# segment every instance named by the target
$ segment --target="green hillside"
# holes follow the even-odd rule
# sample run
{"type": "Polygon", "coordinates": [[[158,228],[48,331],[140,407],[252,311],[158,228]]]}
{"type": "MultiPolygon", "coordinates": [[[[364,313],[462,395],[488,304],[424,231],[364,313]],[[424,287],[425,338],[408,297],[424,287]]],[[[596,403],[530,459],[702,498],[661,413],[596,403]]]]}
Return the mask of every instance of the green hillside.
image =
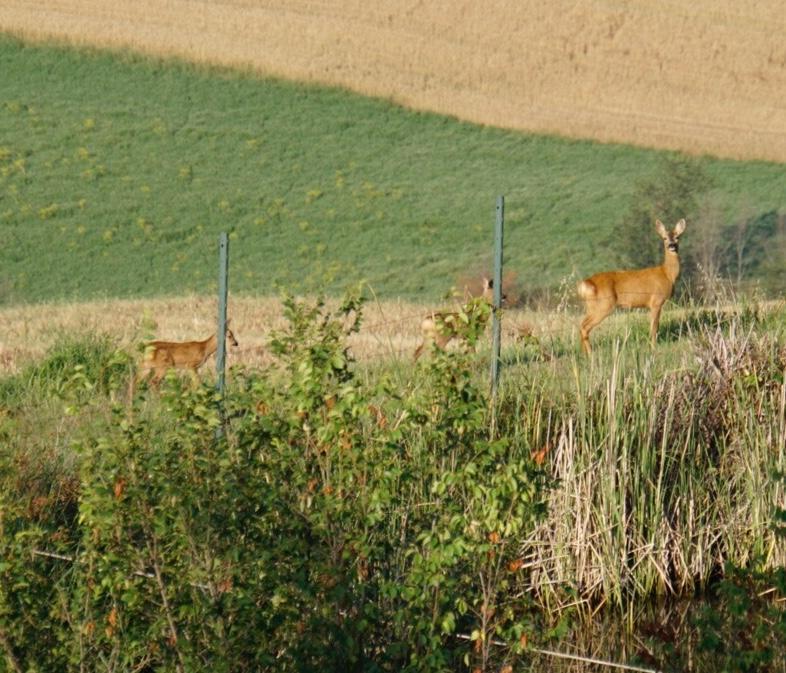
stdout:
{"type": "MultiPolygon", "coordinates": [[[[234,292],[268,293],[276,283],[295,291],[338,291],[354,280],[367,279],[381,297],[425,298],[440,296],[460,277],[490,264],[495,195],[506,195],[506,264],[528,288],[555,286],[567,275],[594,272],[620,259],[609,246],[638,181],[653,174],[660,153],[627,147],[528,135],[472,125],[441,116],[411,112],[385,101],[367,99],[341,91],[263,79],[258,76],[132,56],[25,44],[9,37],[0,42],[0,303],[203,292],[215,288],[217,233],[231,232],[231,287],[234,292]]],[[[782,165],[708,160],[703,165],[715,182],[712,202],[731,218],[743,208],[753,215],[786,208],[786,182],[782,165]]]]}

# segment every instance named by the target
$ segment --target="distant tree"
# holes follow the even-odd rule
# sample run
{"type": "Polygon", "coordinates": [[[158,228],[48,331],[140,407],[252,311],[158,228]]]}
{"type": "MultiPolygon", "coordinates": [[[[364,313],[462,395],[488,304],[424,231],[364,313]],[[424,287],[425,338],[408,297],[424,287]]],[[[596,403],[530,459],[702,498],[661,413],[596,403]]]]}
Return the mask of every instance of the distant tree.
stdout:
{"type": "MultiPolygon", "coordinates": [[[[773,229],[772,237],[765,242],[763,256],[754,269],[746,269],[749,278],[754,275],[764,291],[775,296],[783,296],[786,292],[786,266],[783,262],[786,257],[786,213],[780,212],[778,213],[767,213],[761,218],[771,218],[770,225],[773,229]]],[[[745,259],[750,260],[746,255],[745,259]]]]}
{"type": "Polygon", "coordinates": [[[786,247],[786,237],[782,223],[782,217],[777,211],[741,213],[730,221],[724,219],[719,209],[710,202],[705,202],[694,222],[691,231],[690,245],[685,247],[681,255],[681,262],[690,285],[690,292],[695,298],[716,299],[731,289],[738,291],[745,288],[749,281],[754,280],[767,289],[782,289],[783,283],[778,281],[777,267],[782,267],[783,252],[786,247]]]}
{"type": "Polygon", "coordinates": [[[688,236],[691,230],[690,224],[698,214],[700,197],[712,187],[713,183],[700,160],[681,156],[669,156],[662,159],[656,173],[651,177],[638,182],[631,198],[631,205],[623,217],[614,240],[620,256],[630,267],[644,267],[659,263],[662,256],[662,244],[654,232],[655,219],[660,219],[669,227],[684,216],[688,222],[688,236]]]}
{"type": "Polygon", "coordinates": [[[726,230],[723,219],[723,213],[716,203],[712,201],[705,201],[700,207],[695,219],[691,223],[691,232],[690,245],[683,250],[682,257],[683,262],[688,260],[699,269],[700,273],[710,278],[718,277],[723,273],[731,245],[726,230]]]}
{"type": "Polygon", "coordinates": [[[742,218],[730,227],[730,247],[729,272],[738,284],[755,273],[767,256],[777,234],[780,221],[779,214],[775,211],[771,211],[752,217],[742,218]]]}
{"type": "Polygon", "coordinates": [[[729,289],[727,269],[731,246],[730,238],[724,222],[722,211],[715,202],[709,199],[704,199],[695,218],[691,221],[690,238],[690,245],[684,246],[681,252],[681,265],[683,272],[683,280],[690,278],[690,293],[694,298],[715,301],[726,295],[729,289]]]}

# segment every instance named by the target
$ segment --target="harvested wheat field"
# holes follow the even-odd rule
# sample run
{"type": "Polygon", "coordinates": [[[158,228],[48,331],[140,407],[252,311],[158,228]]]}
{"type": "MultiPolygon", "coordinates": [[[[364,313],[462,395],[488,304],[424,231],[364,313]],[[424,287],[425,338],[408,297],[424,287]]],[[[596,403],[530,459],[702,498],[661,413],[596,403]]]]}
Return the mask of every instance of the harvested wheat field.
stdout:
{"type": "MultiPolygon", "coordinates": [[[[216,301],[214,297],[192,297],[93,301],[83,303],[33,304],[0,308],[0,324],[4,325],[0,339],[0,377],[17,373],[27,364],[39,360],[63,336],[86,334],[105,334],[115,340],[119,347],[141,360],[144,342],[153,338],[174,341],[200,340],[209,337],[216,324],[216,301]]],[[[360,331],[347,339],[353,354],[362,363],[399,360],[410,362],[421,337],[419,325],[431,307],[397,301],[366,303],[360,331]]],[[[269,365],[273,361],[268,345],[272,332],[283,330],[287,324],[280,299],[267,297],[233,297],[230,302],[229,317],[239,346],[228,348],[228,365],[257,367],[269,365]]],[[[531,313],[523,310],[505,311],[503,334],[506,342],[511,342],[522,328],[533,338],[549,338],[558,333],[570,338],[576,334],[573,317],[563,312],[534,319],[531,313]]],[[[444,308],[455,308],[456,304],[447,303],[444,308]]]]}
{"type": "Polygon", "coordinates": [[[738,158],[786,161],[786,13],[780,0],[702,0],[654,3],[643,0],[591,0],[587,2],[500,0],[484,3],[461,0],[336,0],[332,2],[301,0],[119,0],[109,3],[102,0],[4,0],[0,5],[0,29],[34,38],[56,38],[80,44],[130,48],[153,54],[172,55],[199,62],[248,67],[265,74],[342,86],[361,93],[390,98],[406,106],[438,112],[489,125],[738,158]]]}

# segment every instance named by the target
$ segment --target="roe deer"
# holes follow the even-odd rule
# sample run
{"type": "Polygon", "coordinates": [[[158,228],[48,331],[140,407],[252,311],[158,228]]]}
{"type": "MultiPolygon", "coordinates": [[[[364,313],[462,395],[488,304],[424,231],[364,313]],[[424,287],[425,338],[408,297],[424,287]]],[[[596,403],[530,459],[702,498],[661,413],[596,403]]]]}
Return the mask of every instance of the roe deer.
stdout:
{"type": "MultiPolygon", "coordinates": [[[[459,336],[461,321],[461,315],[459,311],[445,311],[441,312],[433,312],[424,318],[421,324],[422,342],[416,349],[414,355],[414,360],[418,360],[427,346],[431,344],[440,349],[445,349],[448,343],[459,336]]],[[[480,298],[491,306],[493,300],[493,280],[483,276],[483,289],[480,298]]],[[[465,297],[469,296],[465,288],[465,297]]]]}
{"type": "Polygon", "coordinates": [[[610,271],[598,273],[578,283],[578,294],[585,301],[586,314],[581,323],[581,345],[586,354],[590,352],[589,333],[617,307],[628,308],[650,308],[650,333],[652,346],[656,343],[660,315],[663,304],[672,294],[674,284],[679,274],[680,268],[678,252],[678,240],[686,228],[686,221],[682,218],[669,233],[660,220],[656,220],[656,231],[664,241],[664,261],[662,265],[643,269],[610,271]]]}
{"type": "MultiPolygon", "coordinates": [[[[137,381],[145,379],[153,372],[151,383],[157,385],[169,369],[186,369],[191,370],[192,376],[196,377],[196,372],[217,349],[218,343],[217,336],[213,334],[205,340],[180,342],[154,341],[146,343],[145,355],[137,381]]],[[[227,320],[226,336],[233,346],[239,346],[227,320]]]]}

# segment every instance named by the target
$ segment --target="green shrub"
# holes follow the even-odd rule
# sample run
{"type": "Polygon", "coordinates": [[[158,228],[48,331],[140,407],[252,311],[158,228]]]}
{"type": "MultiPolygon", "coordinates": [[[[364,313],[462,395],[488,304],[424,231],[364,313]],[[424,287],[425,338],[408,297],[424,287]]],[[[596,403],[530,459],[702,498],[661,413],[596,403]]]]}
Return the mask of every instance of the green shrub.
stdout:
{"type": "Polygon", "coordinates": [[[1,534],[5,562],[0,573],[0,634],[7,659],[25,670],[153,670],[430,671],[453,670],[465,662],[486,671],[519,652],[534,634],[532,605],[515,591],[523,571],[518,542],[542,515],[544,479],[524,446],[488,436],[488,400],[473,381],[469,354],[438,353],[420,365],[424,383],[396,392],[386,379],[370,385],[358,379],[345,337],[360,326],[360,302],[351,296],[336,312],[287,299],[285,305],[290,327],[271,341],[280,366],[267,372],[239,372],[225,410],[212,388],[190,388],[174,377],[166,378],[160,392],[143,390],[99,431],[91,432],[79,446],[79,509],[55,528],[32,519],[7,499],[1,534]],[[73,562],[33,553],[52,550],[73,562]],[[48,647],[35,647],[41,633],[48,647]],[[509,645],[492,648],[495,638],[509,645]]]}
{"type": "Polygon", "coordinates": [[[132,367],[131,358],[126,352],[118,348],[113,338],[105,334],[86,333],[81,335],[61,335],[47,352],[42,360],[28,365],[18,375],[0,380],[0,407],[17,407],[34,395],[44,397],[53,395],[62,398],[72,398],[76,401],[84,401],[96,394],[104,395],[123,387],[132,367]]]}

